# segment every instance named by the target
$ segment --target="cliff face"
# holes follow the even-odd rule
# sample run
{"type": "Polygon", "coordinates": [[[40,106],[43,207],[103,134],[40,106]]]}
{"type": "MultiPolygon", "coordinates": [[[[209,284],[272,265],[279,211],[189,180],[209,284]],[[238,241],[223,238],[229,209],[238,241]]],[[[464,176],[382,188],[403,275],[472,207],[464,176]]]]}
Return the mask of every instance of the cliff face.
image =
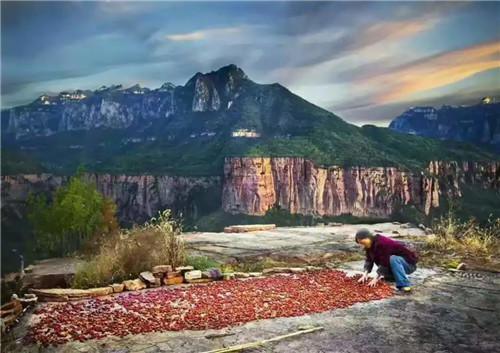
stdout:
{"type": "MultiPolygon", "coordinates": [[[[127,224],[135,222],[143,222],[157,215],[158,211],[170,208],[175,214],[196,219],[202,214],[213,210],[214,204],[217,208],[220,202],[221,177],[192,177],[158,176],[145,175],[135,176],[100,174],[86,174],[84,178],[95,184],[97,190],[107,197],[111,198],[117,204],[117,216],[120,222],[127,224]]],[[[2,208],[22,204],[30,191],[53,193],[59,185],[63,185],[68,181],[67,177],[56,176],[49,174],[34,175],[2,176],[2,208]]]]}
{"type": "MultiPolygon", "coordinates": [[[[195,219],[221,207],[226,212],[262,215],[275,204],[292,213],[311,215],[332,215],[351,214],[355,216],[390,216],[397,205],[414,204],[429,214],[431,208],[439,206],[439,195],[461,196],[462,185],[477,185],[484,188],[500,188],[500,162],[482,163],[431,162],[427,170],[417,173],[407,173],[396,168],[338,167],[320,167],[303,158],[262,158],[245,157],[241,158],[226,158],[224,168],[224,177],[181,177],[173,176],[86,174],[85,178],[93,183],[102,194],[116,202],[118,219],[125,224],[145,221],[156,215],[159,210],[170,209],[176,214],[195,219]]],[[[23,203],[29,191],[52,193],[57,187],[66,183],[69,178],[48,174],[32,175],[2,176],[2,210],[8,207],[21,217],[23,203]]]]}
{"type": "Polygon", "coordinates": [[[434,207],[439,206],[439,195],[444,193],[454,195],[460,195],[460,188],[464,183],[480,185],[486,187],[499,187],[500,163],[480,164],[476,163],[434,162],[430,163],[428,170],[420,173],[409,173],[393,168],[373,168],[357,167],[345,168],[334,166],[325,168],[316,166],[310,161],[302,158],[229,158],[225,160],[222,202],[225,212],[262,215],[275,204],[293,213],[316,215],[337,215],[349,213],[355,216],[389,216],[396,205],[412,203],[418,205],[427,213],[434,207]]]}

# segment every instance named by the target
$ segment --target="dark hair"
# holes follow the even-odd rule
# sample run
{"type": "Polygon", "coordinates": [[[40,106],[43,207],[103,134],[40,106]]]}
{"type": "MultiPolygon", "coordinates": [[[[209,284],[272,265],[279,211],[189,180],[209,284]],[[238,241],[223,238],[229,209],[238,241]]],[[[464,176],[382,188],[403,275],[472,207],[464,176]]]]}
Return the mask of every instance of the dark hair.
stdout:
{"type": "Polygon", "coordinates": [[[374,235],[367,229],[365,228],[361,228],[356,232],[355,239],[356,243],[359,240],[368,238],[373,239],[374,235]]]}

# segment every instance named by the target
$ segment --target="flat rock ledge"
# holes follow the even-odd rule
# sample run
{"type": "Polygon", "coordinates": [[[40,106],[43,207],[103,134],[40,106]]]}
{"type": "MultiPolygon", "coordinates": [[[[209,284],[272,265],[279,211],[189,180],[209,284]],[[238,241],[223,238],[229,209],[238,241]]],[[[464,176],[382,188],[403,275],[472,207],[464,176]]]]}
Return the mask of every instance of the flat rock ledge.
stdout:
{"type": "Polygon", "coordinates": [[[254,225],[236,225],[225,227],[224,230],[225,233],[240,233],[256,231],[261,231],[274,229],[276,228],[276,224],[256,224],[254,225]]]}
{"type": "Polygon", "coordinates": [[[95,297],[110,295],[114,292],[112,285],[107,287],[103,287],[88,289],[61,289],[57,288],[49,289],[30,289],[30,292],[36,295],[39,301],[44,302],[60,302],[73,301],[85,299],[89,299],[95,297]]]}

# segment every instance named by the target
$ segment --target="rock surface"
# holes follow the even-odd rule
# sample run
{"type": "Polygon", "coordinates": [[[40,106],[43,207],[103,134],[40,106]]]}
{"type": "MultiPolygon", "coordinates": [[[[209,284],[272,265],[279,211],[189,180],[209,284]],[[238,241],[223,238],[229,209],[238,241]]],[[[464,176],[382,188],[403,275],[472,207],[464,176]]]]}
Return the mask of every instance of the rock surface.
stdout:
{"type": "Polygon", "coordinates": [[[24,276],[23,281],[23,286],[27,288],[67,288],[70,286],[69,279],[75,274],[79,261],[73,258],[54,258],[52,259],[40,260],[31,265],[31,271],[24,276]]]}
{"type": "Polygon", "coordinates": [[[151,285],[156,283],[156,278],[154,277],[152,272],[148,271],[145,271],[140,273],[140,279],[147,284],[151,285]]]}
{"type": "Polygon", "coordinates": [[[250,225],[237,225],[225,227],[224,230],[225,233],[242,233],[246,232],[255,231],[268,230],[276,228],[276,225],[272,224],[254,224],[250,225]]]}
{"type": "MultiPolygon", "coordinates": [[[[249,260],[270,257],[278,261],[283,260],[307,264],[307,262],[330,253],[333,258],[336,252],[346,251],[362,255],[363,253],[359,245],[353,239],[358,228],[367,228],[373,232],[377,230],[387,236],[394,237],[393,231],[397,229],[399,233],[398,236],[425,236],[425,232],[419,228],[415,227],[401,228],[401,226],[390,223],[371,224],[313,227],[280,227],[271,230],[242,233],[212,233],[208,232],[198,233],[184,233],[185,246],[191,254],[209,256],[225,262],[229,259],[242,260],[249,260]]],[[[409,243],[419,241],[414,239],[397,239],[409,243]]]]}
{"type": "Polygon", "coordinates": [[[124,289],[124,284],[115,283],[110,286],[112,289],[114,294],[115,293],[119,293],[123,291],[124,289]]]}
{"type": "Polygon", "coordinates": [[[145,283],[140,279],[137,279],[133,280],[127,280],[122,283],[124,285],[124,289],[128,291],[135,291],[139,290],[144,289],[147,287],[145,283]]]}

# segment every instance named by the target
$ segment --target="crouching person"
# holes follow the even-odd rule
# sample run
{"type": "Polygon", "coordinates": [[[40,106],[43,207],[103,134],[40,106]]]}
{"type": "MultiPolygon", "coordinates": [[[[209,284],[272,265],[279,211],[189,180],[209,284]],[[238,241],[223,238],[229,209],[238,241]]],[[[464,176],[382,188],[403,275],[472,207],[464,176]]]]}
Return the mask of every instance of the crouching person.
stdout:
{"type": "Polygon", "coordinates": [[[401,243],[392,239],[379,234],[373,234],[367,229],[359,229],[356,234],[355,241],[364,247],[366,252],[366,258],[364,266],[365,272],[358,281],[363,284],[368,278],[369,274],[372,270],[374,262],[378,267],[376,276],[367,284],[370,286],[375,286],[381,278],[391,281],[395,281],[396,285],[395,294],[407,294],[411,293],[411,284],[407,276],[416,270],[418,258],[416,252],[410,249],[401,243]]]}

